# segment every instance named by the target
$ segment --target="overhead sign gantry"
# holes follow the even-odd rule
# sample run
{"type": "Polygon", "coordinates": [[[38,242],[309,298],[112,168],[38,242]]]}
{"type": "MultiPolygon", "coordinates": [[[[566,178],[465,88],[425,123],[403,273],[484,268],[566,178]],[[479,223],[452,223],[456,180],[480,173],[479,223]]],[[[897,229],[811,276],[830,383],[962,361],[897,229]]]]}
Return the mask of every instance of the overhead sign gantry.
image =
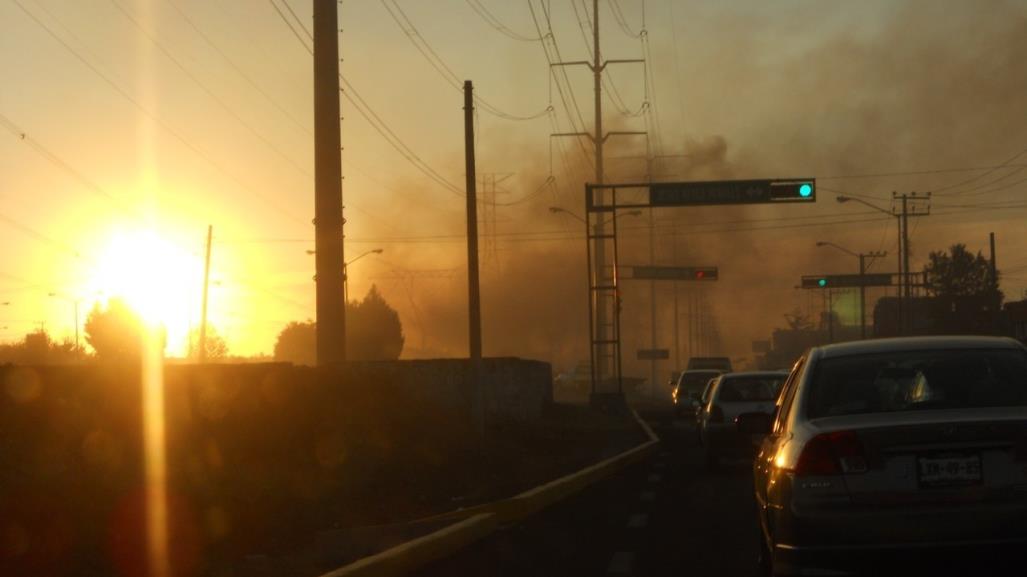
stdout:
{"type": "MultiPolygon", "coordinates": [[[[623,403],[620,323],[618,252],[616,211],[630,209],[728,205],[810,203],[816,202],[816,183],[814,178],[608,184],[587,184],[585,190],[586,235],[588,248],[590,353],[592,372],[592,404],[606,405],[612,402],[623,403]],[[593,263],[594,254],[602,254],[613,262],[593,263]],[[611,223],[612,232],[597,224],[611,223]],[[596,318],[613,320],[599,325],[596,318]]],[[[633,266],[631,272],[634,279],[659,280],[671,279],[701,281],[718,279],[717,267],[677,267],[633,266]]]]}

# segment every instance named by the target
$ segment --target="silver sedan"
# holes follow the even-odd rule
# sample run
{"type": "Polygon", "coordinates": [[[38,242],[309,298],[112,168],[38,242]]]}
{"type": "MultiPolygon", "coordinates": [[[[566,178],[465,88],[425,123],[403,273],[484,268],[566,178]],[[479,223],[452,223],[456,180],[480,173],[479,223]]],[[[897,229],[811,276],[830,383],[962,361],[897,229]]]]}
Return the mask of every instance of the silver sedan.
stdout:
{"type": "Polygon", "coordinates": [[[981,337],[918,337],[848,343],[814,348],[798,360],[782,390],[773,417],[754,412],[737,417],[740,434],[766,434],[754,465],[755,489],[761,538],[761,567],[770,574],[837,575],[890,572],[902,565],[930,572],[930,563],[950,571],[954,565],[968,563],[968,575],[1025,574],[1025,564],[1009,574],[1006,562],[1022,563],[1027,541],[1027,348],[1012,339],[981,337]]]}

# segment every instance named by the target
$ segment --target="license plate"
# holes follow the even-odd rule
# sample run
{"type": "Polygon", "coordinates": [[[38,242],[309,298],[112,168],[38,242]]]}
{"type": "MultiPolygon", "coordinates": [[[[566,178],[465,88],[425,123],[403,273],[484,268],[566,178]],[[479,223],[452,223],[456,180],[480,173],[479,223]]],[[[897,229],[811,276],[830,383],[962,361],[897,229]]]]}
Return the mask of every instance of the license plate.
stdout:
{"type": "Polygon", "coordinates": [[[982,470],[980,454],[938,454],[918,457],[918,476],[921,487],[946,487],[972,485],[979,484],[982,480],[982,470]]]}

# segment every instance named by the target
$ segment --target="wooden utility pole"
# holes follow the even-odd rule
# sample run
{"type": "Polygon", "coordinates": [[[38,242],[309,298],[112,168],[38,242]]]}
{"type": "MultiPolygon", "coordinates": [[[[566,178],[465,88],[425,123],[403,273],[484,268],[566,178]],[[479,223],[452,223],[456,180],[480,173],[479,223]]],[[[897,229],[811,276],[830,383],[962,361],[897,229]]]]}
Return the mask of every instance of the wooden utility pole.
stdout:
{"type": "Polygon", "coordinates": [[[472,82],[468,79],[464,84],[464,109],[467,238],[468,260],[469,351],[471,367],[471,380],[479,406],[480,431],[484,434],[486,408],[483,386],[481,381],[482,365],[482,351],[479,268],[477,214],[476,173],[474,142],[474,107],[472,82]]]}
{"type": "Polygon", "coordinates": [[[340,105],[338,33],[339,29],[337,0],[313,0],[314,73],[315,191],[315,233],[317,365],[325,365],[346,360],[346,325],[344,295],[343,209],[342,196],[340,105]]]}
{"type": "Polygon", "coordinates": [[[212,241],[212,225],[209,224],[206,245],[204,275],[202,298],[201,320],[198,345],[199,349],[198,354],[198,363],[205,363],[207,354],[207,329],[208,307],[209,278],[212,241]]]}

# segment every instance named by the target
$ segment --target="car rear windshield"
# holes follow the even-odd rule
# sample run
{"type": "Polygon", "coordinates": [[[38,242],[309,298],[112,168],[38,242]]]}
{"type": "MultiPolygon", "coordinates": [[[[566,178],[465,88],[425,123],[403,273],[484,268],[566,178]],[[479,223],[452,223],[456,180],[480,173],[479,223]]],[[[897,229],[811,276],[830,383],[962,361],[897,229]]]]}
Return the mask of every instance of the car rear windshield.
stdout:
{"type": "Polygon", "coordinates": [[[914,351],[824,359],[817,364],[809,392],[807,414],[810,419],[828,416],[886,412],[957,408],[1027,406],[1027,354],[1014,350],[944,350],[940,351],[914,351]]]}
{"type": "Polygon", "coordinates": [[[719,402],[726,402],[774,401],[785,378],[785,376],[748,376],[725,379],[721,384],[717,396],[719,402]]]}
{"type": "Polygon", "coordinates": [[[699,393],[703,390],[710,379],[717,377],[720,373],[716,371],[703,371],[701,372],[687,372],[682,376],[681,389],[690,392],[699,393]]]}

